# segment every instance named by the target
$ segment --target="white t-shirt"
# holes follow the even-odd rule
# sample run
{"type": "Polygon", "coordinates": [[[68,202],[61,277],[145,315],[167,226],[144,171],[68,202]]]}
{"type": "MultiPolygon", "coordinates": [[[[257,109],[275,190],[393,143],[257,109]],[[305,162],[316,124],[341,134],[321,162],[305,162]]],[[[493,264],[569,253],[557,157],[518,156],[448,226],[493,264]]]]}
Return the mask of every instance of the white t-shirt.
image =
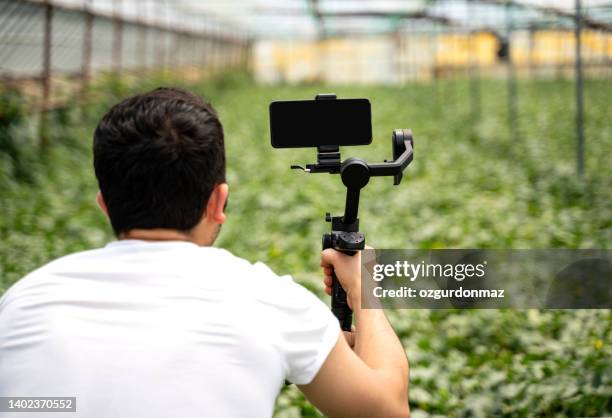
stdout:
{"type": "MultiPolygon", "coordinates": [[[[224,250],[185,242],[150,242],[128,240],[112,243],[103,248],[70,255],[52,262],[28,275],[10,288],[0,300],[0,397],[76,397],[76,413],[45,413],[46,417],[94,418],[141,417],[268,417],[272,415],[275,400],[286,379],[297,384],[307,384],[313,379],[336,342],[340,332],[338,323],[324,303],[288,276],[279,277],[261,263],[252,264],[224,250]]],[[[9,414],[11,418],[39,416],[30,412],[9,414]]]]}

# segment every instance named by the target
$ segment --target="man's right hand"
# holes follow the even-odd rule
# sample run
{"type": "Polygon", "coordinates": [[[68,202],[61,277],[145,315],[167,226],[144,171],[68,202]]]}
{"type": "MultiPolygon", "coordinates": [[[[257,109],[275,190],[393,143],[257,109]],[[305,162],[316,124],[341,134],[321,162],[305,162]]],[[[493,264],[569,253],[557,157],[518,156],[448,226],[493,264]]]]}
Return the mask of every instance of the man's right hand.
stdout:
{"type": "Polygon", "coordinates": [[[354,311],[358,330],[351,335],[355,343],[353,351],[344,336],[340,337],[312,382],[299,386],[308,399],[326,415],[331,417],[398,418],[405,418],[409,417],[408,394],[408,383],[409,369],[405,351],[386,318],[382,309],[361,309],[361,253],[350,256],[328,248],[321,253],[321,266],[323,267],[326,292],[331,294],[332,273],[335,273],[346,292],[349,305],[354,311]]]}
{"type": "Polygon", "coordinates": [[[320,264],[323,269],[324,276],[325,292],[331,296],[332,274],[335,273],[342,287],[347,294],[347,299],[349,306],[352,310],[358,309],[361,305],[361,251],[351,256],[345,254],[339,251],[332,249],[327,249],[322,251],[320,264]]]}

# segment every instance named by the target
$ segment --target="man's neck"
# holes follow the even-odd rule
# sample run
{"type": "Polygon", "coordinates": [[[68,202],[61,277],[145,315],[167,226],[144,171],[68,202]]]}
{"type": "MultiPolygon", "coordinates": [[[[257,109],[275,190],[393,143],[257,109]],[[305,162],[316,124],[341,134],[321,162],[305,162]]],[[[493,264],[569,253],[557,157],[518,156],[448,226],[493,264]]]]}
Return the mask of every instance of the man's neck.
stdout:
{"type": "Polygon", "coordinates": [[[118,238],[121,240],[133,240],[156,241],[187,241],[196,243],[193,237],[189,234],[181,231],[169,229],[134,229],[127,232],[120,234],[118,238]]]}

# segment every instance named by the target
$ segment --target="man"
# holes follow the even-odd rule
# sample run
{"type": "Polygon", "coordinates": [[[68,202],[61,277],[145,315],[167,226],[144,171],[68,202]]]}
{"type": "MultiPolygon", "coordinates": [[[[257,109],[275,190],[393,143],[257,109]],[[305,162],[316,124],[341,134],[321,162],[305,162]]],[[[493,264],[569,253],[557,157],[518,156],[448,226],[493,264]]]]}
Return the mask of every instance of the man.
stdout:
{"type": "Polygon", "coordinates": [[[329,310],[320,300],[287,276],[278,277],[262,263],[251,264],[221,249],[211,247],[226,217],[224,210],[227,199],[223,129],[213,108],[200,97],[179,89],[159,89],[127,99],[112,108],[99,123],[94,135],[94,166],[100,189],[97,199],[119,240],[102,248],[62,257],[24,277],[0,299],[0,397],[76,397],[76,412],[53,415],[71,417],[271,417],[275,400],[286,379],[299,387],[313,404],[330,417],[408,417],[408,365],[405,352],[381,310],[361,310],[360,259],[327,249],[321,256],[326,292],[330,292],[331,274],[334,269],[356,314],[357,330],[351,337],[352,349],[329,310]]]}

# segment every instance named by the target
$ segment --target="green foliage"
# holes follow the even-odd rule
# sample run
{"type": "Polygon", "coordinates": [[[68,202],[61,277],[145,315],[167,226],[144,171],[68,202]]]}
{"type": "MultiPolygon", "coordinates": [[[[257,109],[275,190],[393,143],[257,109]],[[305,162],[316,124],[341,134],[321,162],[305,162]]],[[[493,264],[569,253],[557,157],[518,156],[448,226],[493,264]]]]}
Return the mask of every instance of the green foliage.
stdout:
{"type": "MultiPolygon", "coordinates": [[[[612,166],[608,163],[612,140],[609,101],[612,88],[609,82],[592,80],[586,82],[587,157],[585,178],[576,179],[572,83],[565,81],[536,81],[519,83],[519,137],[511,138],[507,125],[503,81],[482,81],[482,118],[474,121],[469,110],[468,82],[461,80],[401,87],[255,86],[241,74],[192,87],[213,102],[225,126],[230,190],[227,225],[223,228],[218,244],[252,261],[263,260],[279,273],[291,273],[312,290],[320,291],[317,261],[325,211],[340,212],[345,199],[339,177],[291,172],[288,165],[314,161],[314,150],[272,150],[269,145],[267,107],[271,99],[310,98],[320,91],[335,91],[341,97],[370,97],[373,107],[375,140],[372,146],[350,148],[350,154],[375,161],[390,157],[389,137],[393,128],[410,127],[415,132],[416,154],[401,186],[393,187],[390,179],[373,179],[362,194],[361,221],[370,245],[380,248],[609,248],[612,229],[612,166]]],[[[478,417],[483,416],[600,416],[612,414],[612,372],[609,365],[612,352],[612,320],[609,311],[441,311],[409,310],[388,313],[411,360],[411,405],[414,416],[478,417]]],[[[91,165],[90,142],[95,123],[113,102],[129,93],[176,82],[161,75],[132,86],[113,79],[92,88],[101,98],[85,109],[70,109],[49,118],[53,144],[43,155],[36,152],[33,120],[13,92],[0,94],[3,140],[0,155],[0,293],[27,272],[60,255],[102,245],[112,237],[108,223],[95,207],[96,184],[91,165]],[[31,180],[24,183],[14,168],[15,158],[4,144],[8,138],[17,151],[31,180]]],[[[294,386],[281,393],[275,410],[278,417],[319,416],[294,386]]]]}
{"type": "Polygon", "coordinates": [[[27,168],[28,153],[24,151],[25,147],[17,145],[18,137],[17,130],[22,126],[26,117],[26,112],[24,99],[18,90],[5,87],[0,87],[0,169],[2,173],[10,175],[19,181],[31,181],[30,173],[27,168]]]}

